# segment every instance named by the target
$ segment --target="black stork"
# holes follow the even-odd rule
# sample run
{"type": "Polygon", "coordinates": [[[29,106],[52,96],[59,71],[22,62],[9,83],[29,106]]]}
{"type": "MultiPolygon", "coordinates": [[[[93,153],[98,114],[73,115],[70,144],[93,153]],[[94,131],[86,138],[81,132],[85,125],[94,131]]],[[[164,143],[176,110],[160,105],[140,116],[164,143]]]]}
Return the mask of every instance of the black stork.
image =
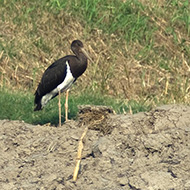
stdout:
{"type": "Polygon", "coordinates": [[[64,57],[59,59],[47,68],[43,75],[41,80],[35,93],[35,97],[34,102],[36,106],[34,110],[35,111],[41,110],[49,101],[58,95],[59,95],[59,100],[58,104],[59,110],[59,126],[61,126],[61,104],[60,100],[61,92],[62,92],[66,91],[65,110],[65,121],[68,121],[68,99],[69,89],[71,86],[77,79],[79,77],[84,73],[87,67],[87,59],[92,60],[84,49],[83,43],[79,40],[74,40],[71,45],[71,49],[75,55],[68,55],[64,57]]]}

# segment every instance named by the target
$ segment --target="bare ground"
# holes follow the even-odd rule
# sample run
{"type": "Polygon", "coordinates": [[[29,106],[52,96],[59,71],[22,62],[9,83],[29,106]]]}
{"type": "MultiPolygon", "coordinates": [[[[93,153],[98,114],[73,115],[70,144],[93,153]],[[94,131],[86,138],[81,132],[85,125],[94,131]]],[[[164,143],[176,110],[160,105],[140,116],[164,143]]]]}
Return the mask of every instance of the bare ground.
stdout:
{"type": "Polygon", "coordinates": [[[118,115],[110,114],[106,115],[103,113],[98,115],[99,118],[106,118],[106,120],[93,120],[93,111],[91,114],[94,128],[89,124],[89,129],[85,138],[80,171],[77,182],[73,182],[72,177],[75,164],[77,151],[79,140],[88,121],[80,122],[87,117],[82,117],[77,121],[70,121],[59,128],[48,126],[32,125],[19,121],[12,121],[4,120],[0,121],[0,189],[7,190],[38,190],[36,189],[45,190],[78,189],[117,190],[190,190],[190,107],[179,105],[170,105],[157,108],[148,113],[140,113],[133,115],[118,115]],[[111,130],[99,130],[101,126],[106,127],[111,130]]]}

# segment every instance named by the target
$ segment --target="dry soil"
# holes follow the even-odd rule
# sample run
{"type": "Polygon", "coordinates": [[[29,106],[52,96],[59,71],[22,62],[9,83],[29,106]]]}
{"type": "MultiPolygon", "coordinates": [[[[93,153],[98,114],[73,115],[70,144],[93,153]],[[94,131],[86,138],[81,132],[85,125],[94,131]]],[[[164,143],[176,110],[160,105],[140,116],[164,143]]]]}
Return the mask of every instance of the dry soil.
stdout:
{"type": "Polygon", "coordinates": [[[93,112],[91,109],[89,116],[82,117],[82,111],[78,120],[69,122],[59,127],[50,126],[46,125],[42,126],[38,125],[36,126],[19,121],[12,121],[4,120],[0,121],[0,189],[5,190],[72,190],[158,190],[190,190],[190,107],[179,105],[165,105],[157,108],[147,113],[140,113],[132,115],[117,115],[102,111],[93,112]],[[89,129],[84,139],[84,149],[82,153],[82,157],[80,171],[77,181],[73,182],[72,178],[75,165],[78,145],[80,137],[84,129],[88,124],[89,129]],[[106,130],[100,130],[102,126],[106,130]],[[90,118],[87,122],[87,117],[92,117],[90,118]]]}

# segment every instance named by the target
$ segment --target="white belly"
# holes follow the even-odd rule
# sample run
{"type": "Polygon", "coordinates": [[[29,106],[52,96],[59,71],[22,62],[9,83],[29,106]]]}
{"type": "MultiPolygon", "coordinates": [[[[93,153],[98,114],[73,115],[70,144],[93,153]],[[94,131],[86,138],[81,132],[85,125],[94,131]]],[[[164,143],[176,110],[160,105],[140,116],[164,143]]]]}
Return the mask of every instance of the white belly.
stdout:
{"type": "Polygon", "coordinates": [[[57,94],[58,94],[59,91],[63,92],[70,88],[73,83],[75,79],[72,75],[68,62],[66,62],[67,68],[66,66],[67,70],[67,73],[65,78],[63,82],[60,84],[53,90],[49,93],[48,93],[42,97],[41,101],[42,109],[48,102],[48,101],[52,99],[52,97],[53,97],[57,94]]]}

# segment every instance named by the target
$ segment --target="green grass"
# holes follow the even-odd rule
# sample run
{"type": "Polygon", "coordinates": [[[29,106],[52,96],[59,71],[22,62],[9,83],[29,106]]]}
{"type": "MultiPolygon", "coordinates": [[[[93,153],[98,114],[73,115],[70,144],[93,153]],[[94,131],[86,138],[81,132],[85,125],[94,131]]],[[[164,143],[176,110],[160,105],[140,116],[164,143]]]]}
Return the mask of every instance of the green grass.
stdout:
{"type": "MultiPolygon", "coordinates": [[[[0,102],[1,109],[0,110],[0,119],[18,120],[22,120],[28,123],[35,124],[41,124],[50,123],[54,125],[58,125],[58,98],[55,98],[49,102],[43,110],[35,112],[33,111],[34,107],[33,100],[34,102],[34,97],[31,93],[15,92],[11,92],[7,90],[3,89],[0,92],[1,97],[0,102]]],[[[129,112],[129,107],[130,105],[134,113],[141,111],[147,111],[151,108],[146,105],[140,104],[135,101],[131,101],[127,103],[122,102],[121,100],[117,100],[103,96],[97,95],[99,96],[92,95],[88,93],[84,93],[76,97],[73,95],[69,96],[69,119],[76,119],[78,110],[77,105],[84,105],[88,104],[93,105],[105,105],[110,106],[118,113],[123,113],[123,111],[129,112]]],[[[62,114],[64,114],[64,98],[62,95],[62,114]]],[[[64,121],[64,118],[61,119],[64,121]]]]}
{"type": "Polygon", "coordinates": [[[129,0],[125,2],[120,1],[108,0],[109,1],[99,0],[91,1],[89,0],[79,1],[52,0],[50,4],[51,9],[55,11],[59,12],[66,9],[68,11],[76,18],[86,22],[85,23],[89,30],[93,28],[99,28],[104,32],[110,34],[116,33],[127,42],[138,40],[139,41],[149,41],[152,36],[152,32],[151,31],[155,29],[148,23],[148,17],[140,13],[143,9],[143,5],[138,0],[132,1],[134,0],[129,0]],[[149,31],[148,33],[145,31],[149,31]]]}
{"type": "Polygon", "coordinates": [[[143,0],[129,0],[125,1],[105,0],[77,0],[73,1],[65,0],[44,0],[40,1],[34,0],[29,1],[25,0],[14,0],[10,1],[0,0],[0,87],[17,90],[10,93],[6,90],[0,90],[1,95],[0,106],[4,108],[0,112],[0,118],[17,119],[36,124],[50,122],[54,124],[58,124],[57,99],[50,102],[44,110],[40,112],[33,112],[33,94],[44,71],[52,62],[61,57],[71,53],[70,48],[71,41],[77,38],[83,41],[86,49],[88,50],[95,63],[90,63],[85,73],[79,80],[72,89],[70,99],[70,109],[69,114],[70,118],[75,118],[77,113],[77,105],[84,104],[90,104],[107,105],[111,106],[119,113],[127,112],[131,106],[133,113],[149,110],[150,108],[160,104],[181,103],[190,104],[190,79],[189,75],[190,69],[189,63],[190,57],[190,47],[189,43],[190,35],[190,4],[188,0],[153,1],[143,0]],[[25,90],[29,93],[24,94],[25,90]]]}

